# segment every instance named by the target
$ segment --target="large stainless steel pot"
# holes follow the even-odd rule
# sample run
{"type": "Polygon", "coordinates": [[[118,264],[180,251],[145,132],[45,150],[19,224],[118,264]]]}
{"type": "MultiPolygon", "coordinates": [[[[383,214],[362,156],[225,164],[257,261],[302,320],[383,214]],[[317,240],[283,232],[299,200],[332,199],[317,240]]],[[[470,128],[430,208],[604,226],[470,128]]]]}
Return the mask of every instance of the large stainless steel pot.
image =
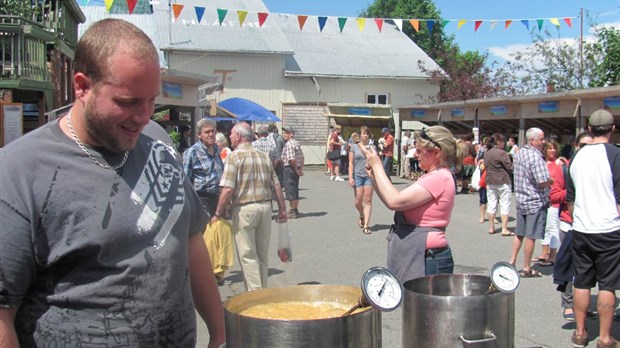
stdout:
{"type": "Polygon", "coordinates": [[[404,287],[403,321],[402,340],[404,348],[422,347],[426,348],[465,347],[514,347],[514,293],[504,293],[496,291],[489,292],[490,278],[486,276],[461,274],[446,274],[423,277],[405,282],[404,287]]]}
{"type": "Polygon", "coordinates": [[[329,347],[372,348],[381,347],[381,311],[372,308],[343,317],[311,320],[275,320],[254,318],[238,314],[245,309],[260,304],[293,301],[332,301],[344,304],[348,307],[352,307],[357,303],[362,291],[358,288],[345,286],[323,285],[301,285],[289,287],[272,288],[248,292],[232,297],[224,303],[227,347],[239,348],[244,347],[267,347],[271,348],[282,347],[318,347],[325,348],[329,347]]]}

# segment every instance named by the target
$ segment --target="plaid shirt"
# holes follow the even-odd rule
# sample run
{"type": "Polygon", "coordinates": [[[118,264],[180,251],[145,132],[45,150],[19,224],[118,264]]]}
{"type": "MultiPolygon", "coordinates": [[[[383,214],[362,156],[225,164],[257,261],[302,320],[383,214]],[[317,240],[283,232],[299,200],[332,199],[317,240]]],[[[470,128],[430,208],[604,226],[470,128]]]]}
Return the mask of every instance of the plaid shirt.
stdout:
{"type": "Polygon", "coordinates": [[[220,149],[214,144],[214,155],[208,154],[207,147],[200,141],[198,141],[184,152],[183,157],[183,168],[184,172],[192,184],[195,190],[200,193],[210,193],[219,194],[219,182],[221,178],[224,166],[220,156],[220,149]]]}
{"type": "Polygon", "coordinates": [[[298,169],[304,165],[304,157],[303,152],[298,142],[293,138],[288,140],[285,144],[282,154],[281,158],[284,166],[290,166],[290,161],[294,159],[298,169]]]}
{"type": "Polygon", "coordinates": [[[275,143],[270,140],[266,138],[259,138],[259,139],[253,142],[252,141],[252,146],[258,150],[268,155],[270,159],[271,159],[274,163],[277,158],[277,149],[275,143]]]}
{"type": "Polygon", "coordinates": [[[271,200],[272,194],[272,186],[280,184],[273,168],[272,163],[268,156],[264,153],[257,150],[248,143],[242,143],[232,152],[228,156],[225,164],[220,186],[233,188],[232,201],[233,206],[241,205],[256,202],[271,200]]]}
{"type": "Polygon", "coordinates": [[[550,191],[549,187],[540,188],[539,185],[548,181],[550,176],[546,162],[541,152],[528,144],[523,147],[517,154],[514,159],[514,184],[517,212],[518,214],[527,215],[537,213],[549,204],[549,195],[550,191]]]}

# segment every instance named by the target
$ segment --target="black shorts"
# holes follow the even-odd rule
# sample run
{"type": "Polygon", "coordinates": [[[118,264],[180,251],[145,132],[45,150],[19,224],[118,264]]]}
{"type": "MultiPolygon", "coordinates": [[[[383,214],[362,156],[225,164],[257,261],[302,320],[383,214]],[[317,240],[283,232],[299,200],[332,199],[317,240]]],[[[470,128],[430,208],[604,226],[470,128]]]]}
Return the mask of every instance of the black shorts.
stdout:
{"type": "Polygon", "coordinates": [[[289,166],[284,167],[283,180],[283,186],[285,193],[286,200],[292,201],[293,200],[299,200],[299,177],[295,170],[289,166]]]}
{"type": "Polygon", "coordinates": [[[589,289],[595,286],[598,281],[598,290],[604,290],[611,291],[620,289],[620,231],[598,234],[590,234],[574,231],[574,236],[572,245],[573,257],[575,272],[574,287],[581,289],[589,289]]]}

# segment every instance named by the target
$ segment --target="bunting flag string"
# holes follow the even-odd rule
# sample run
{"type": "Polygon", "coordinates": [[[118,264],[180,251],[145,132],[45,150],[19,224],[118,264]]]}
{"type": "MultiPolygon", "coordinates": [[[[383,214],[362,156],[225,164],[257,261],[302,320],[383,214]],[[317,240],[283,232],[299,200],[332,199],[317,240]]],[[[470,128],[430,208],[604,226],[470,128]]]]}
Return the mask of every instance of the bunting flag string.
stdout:
{"type": "MultiPolygon", "coordinates": [[[[535,22],[537,30],[541,31],[546,21],[557,28],[561,27],[560,19],[572,30],[572,20],[578,17],[552,17],[550,18],[518,19],[443,19],[440,23],[443,29],[452,22],[456,23],[456,31],[460,30],[466,23],[472,22],[474,26],[474,33],[477,33],[484,23],[489,23],[489,31],[493,30],[498,22],[504,21],[504,30],[508,29],[514,21],[520,21],[528,32],[530,29],[530,21],[535,22]]],[[[373,19],[377,27],[378,33],[382,32],[385,21],[392,21],[399,31],[403,31],[403,22],[407,21],[416,32],[420,32],[420,22],[426,23],[426,29],[429,33],[433,31],[438,20],[434,19],[427,19],[411,18],[407,19],[397,18],[355,18],[359,32],[364,32],[365,24],[367,19],[373,19]]],[[[299,30],[302,31],[308,19],[309,15],[277,14],[282,24],[288,21],[290,16],[295,16],[297,19],[299,30]]],[[[206,11],[210,11],[214,9],[201,6],[194,6],[196,20],[199,24],[205,16],[206,11]]],[[[172,5],[172,10],[175,20],[178,20],[184,9],[184,5],[175,1],[172,5]]],[[[263,27],[266,23],[269,17],[270,13],[266,12],[254,12],[258,21],[258,26],[263,27]]],[[[317,16],[317,21],[320,32],[323,32],[328,23],[332,17],[328,16],[317,16]]],[[[229,9],[216,8],[216,10],[220,26],[224,25],[229,9]]],[[[236,10],[240,27],[243,27],[250,12],[245,10],[236,10]]],[[[340,34],[344,31],[347,22],[350,17],[336,17],[340,34]]],[[[125,0],[127,4],[129,14],[133,13],[138,1],[139,0],[125,0]]],[[[114,2],[120,0],[104,0],[106,10],[109,12],[114,2]]],[[[88,4],[89,0],[81,0],[81,3],[88,4]]]]}

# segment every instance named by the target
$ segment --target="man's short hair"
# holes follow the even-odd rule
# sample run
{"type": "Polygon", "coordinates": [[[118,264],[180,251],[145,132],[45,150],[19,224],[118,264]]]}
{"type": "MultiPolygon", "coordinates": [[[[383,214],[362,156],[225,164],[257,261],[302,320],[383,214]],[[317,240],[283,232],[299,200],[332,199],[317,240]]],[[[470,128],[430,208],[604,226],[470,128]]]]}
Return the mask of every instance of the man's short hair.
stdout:
{"type": "Polygon", "coordinates": [[[541,129],[536,127],[531,127],[533,128],[529,128],[526,132],[526,138],[527,142],[528,142],[535,139],[537,137],[544,133],[541,129]]]}
{"type": "Polygon", "coordinates": [[[267,126],[262,125],[262,126],[259,127],[257,132],[259,136],[264,137],[268,135],[269,133],[267,126]]]}
{"type": "Polygon", "coordinates": [[[82,36],[78,42],[75,52],[74,67],[74,73],[80,72],[84,74],[94,82],[98,82],[104,80],[106,73],[108,72],[110,59],[121,45],[129,53],[131,57],[142,60],[159,62],[158,52],[150,38],[140,29],[134,25],[126,21],[112,18],[108,18],[99,21],[91,25],[82,36]]]}

